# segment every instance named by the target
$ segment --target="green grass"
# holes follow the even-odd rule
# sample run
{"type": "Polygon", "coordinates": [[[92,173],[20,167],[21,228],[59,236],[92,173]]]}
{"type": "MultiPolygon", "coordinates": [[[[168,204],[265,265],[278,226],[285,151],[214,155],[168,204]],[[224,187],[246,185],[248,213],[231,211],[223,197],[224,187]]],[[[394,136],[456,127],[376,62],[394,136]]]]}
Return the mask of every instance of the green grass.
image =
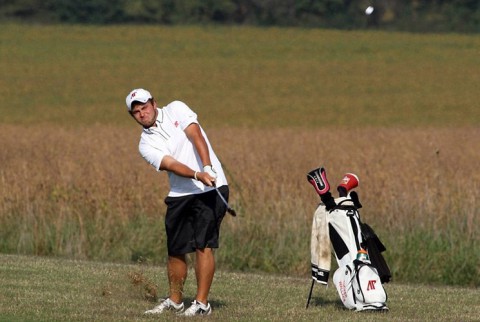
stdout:
{"type": "Polygon", "coordinates": [[[284,28],[202,27],[115,26],[109,27],[75,26],[34,26],[5,24],[0,27],[1,50],[0,96],[9,98],[0,106],[1,122],[21,124],[43,123],[76,125],[97,123],[130,125],[124,106],[124,97],[133,87],[148,87],[162,105],[174,99],[184,100],[198,112],[205,124],[216,126],[259,127],[286,127],[351,126],[431,126],[478,125],[480,121],[478,110],[480,80],[477,71],[480,37],[476,35],[419,35],[370,31],[366,32],[284,28]]]}
{"type": "MultiPolygon", "coordinates": [[[[186,320],[169,314],[161,317],[146,317],[141,313],[155,305],[146,298],[145,284],[153,285],[160,297],[168,293],[164,268],[150,265],[123,265],[119,264],[7,255],[0,255],[0,321],[125,321],[186,320]]],[[[210,298],[214,311],[206,320],[217,321],[311,321],[315,320],[342,321],[473,321],[478,319],[479,304],[477,289],[452,287],[436,287],[419,284],[409,285],[392,283],[385,286],[389,296],[389,313],[358,313],[344,310],[332,284],[327,288],[316,284],[310,306],[306,311],[305,306],[311,281],[309,278],[295,278],[278,275],[237,273],[224,271],[220,268],[215,277],[210,298]]],[[[196,290],[192,271],[185,287],[185,300],[190,301],[196,290]]]]}
{"type": "Polygon", "coordinates": [[[234,271],[258,271],[302,277],[309,275],[309,242],[311,219],[318,198],[304,178],[307,171],[324,164],[332,181],[337,183],[345,171],[357,173],[361,179],[362,215],[380,234],[388,249],[386,256],[394,272],[395,281],[403,282],[479,286],[479,172],[476,167],[480,156],[478,50],[480,43],[479,35],[440,35],[285,28],[114,26],[41,26],[6,24],[0,26],[0,128],[3,141],[0,156],[0,252],[129,263],[132,258],[147,258],[159,265],[164,263],[163,200],[167,190],[165,176],[155,174],[140,158],[137,151],[139,129],[126,112],[124,97],[134,87],[143,86],[152,90],[161,105],[177,98],[189,103],[196,112],[228,171],[227,175],[232,188],[231,202],[240,214],[238,218],[225,220],[219,261],[221,267],[234,271]]]}

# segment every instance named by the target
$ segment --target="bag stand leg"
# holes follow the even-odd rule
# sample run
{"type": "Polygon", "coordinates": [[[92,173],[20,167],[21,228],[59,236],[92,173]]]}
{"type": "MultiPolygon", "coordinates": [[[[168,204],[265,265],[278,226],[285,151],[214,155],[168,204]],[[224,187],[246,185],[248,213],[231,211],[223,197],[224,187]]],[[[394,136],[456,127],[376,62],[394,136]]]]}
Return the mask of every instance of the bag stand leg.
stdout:
{"type": "Polygon", "coordinates": [[[306,305],[306,308],[307,310],[311,299],[313,289],[315,281],[315,280],[312,279],[312,281],[308,297],[306,305]]]}

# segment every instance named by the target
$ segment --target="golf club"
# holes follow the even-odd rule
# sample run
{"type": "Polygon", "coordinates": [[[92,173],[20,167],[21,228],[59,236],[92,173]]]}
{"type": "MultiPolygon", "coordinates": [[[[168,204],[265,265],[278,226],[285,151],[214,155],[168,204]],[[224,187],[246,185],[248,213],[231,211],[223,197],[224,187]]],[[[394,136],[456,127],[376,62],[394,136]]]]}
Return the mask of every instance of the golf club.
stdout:
{"type": "Polygon", "coordinates": [[[235,210],[229,206],[228,202],[225,199],[221,193],[215,185],[214,186],[214,187],[217,193],[223,202],[226,206],[227,208],[227,212],[231,215],[235,217],[237,215],[235,210]]]}

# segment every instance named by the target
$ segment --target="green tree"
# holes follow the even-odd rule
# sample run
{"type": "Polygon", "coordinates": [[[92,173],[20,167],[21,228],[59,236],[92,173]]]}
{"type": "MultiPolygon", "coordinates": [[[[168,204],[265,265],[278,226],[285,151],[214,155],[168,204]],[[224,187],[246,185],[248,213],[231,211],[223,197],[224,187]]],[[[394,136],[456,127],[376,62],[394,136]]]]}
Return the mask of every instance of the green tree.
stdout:
{"type": "Polygon", "coordinates": [[[84,0],[80,1],[66,0],[56,0],[55,3],[54,8],[58,16],[60,21],[74,23],[87,23],[100,24],[120,22],[125,20],[123,5],[124,0],[84,0]]]}
{"type": "Polygon", "coordinates": [[[166,19],[166,15],[168,11],[165,9],[166,5],[164,3],[167,1],[149,0],[128,0],[124,2],[123,7],[124,19],[129,22],[150,23],[168,23],[168,20],[166,19]]]}

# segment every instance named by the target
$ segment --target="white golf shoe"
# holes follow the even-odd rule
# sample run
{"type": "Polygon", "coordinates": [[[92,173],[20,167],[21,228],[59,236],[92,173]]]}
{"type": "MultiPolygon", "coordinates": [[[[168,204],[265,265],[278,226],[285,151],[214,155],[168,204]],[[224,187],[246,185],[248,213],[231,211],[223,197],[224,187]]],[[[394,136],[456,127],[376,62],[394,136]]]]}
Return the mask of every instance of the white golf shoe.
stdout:
{"type": "Polygon", "coordinates": [[[195,300],[194,299],[191,306],[181,315],[187,316],[206,315],[210,315],[212,311],[210,304],[208,302],[206,305],[202,303],[195,300]]]}
{"type": "Polygon", "coordinates": [[[165,311],[172,311],[177,314],[181,314],[184,310],[184,303],[177,304],[170,300],[170,298],[166,298],[168,299],[163,300],[159,305],[150,310],[145,311],[144,314],[161,314],[165,311]]]}

